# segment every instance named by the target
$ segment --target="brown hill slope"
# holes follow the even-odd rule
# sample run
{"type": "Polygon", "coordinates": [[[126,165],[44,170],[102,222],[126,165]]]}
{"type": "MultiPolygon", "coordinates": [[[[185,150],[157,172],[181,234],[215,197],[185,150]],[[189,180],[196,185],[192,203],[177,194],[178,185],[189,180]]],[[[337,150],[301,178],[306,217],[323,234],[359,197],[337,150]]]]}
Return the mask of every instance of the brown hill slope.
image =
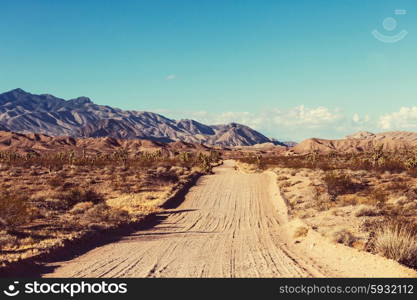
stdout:
{"type": "Polygon", "coordinates": [[[117,139],[109,137],[95,138],[75,138],[63,136],[64,137],[52,137],[47,135],[30,133],[26,134],[4,131],[0,131],[0,151],[8,151],[20,153],[41,153],[48,152],[69,151],[73,150],[76,151],[101,152],[105,153],[124,149],[134,153],[146,151],[151,152],[160,150],[166,153],[175,153],[181,151],[197,151],[201,152],[208,151],[212,148],[200,144],[181,142],[176,142],[166,143],[143,139],[117,139]]]}
{"type": "Polygon", "coordinates": [[[332,151],[346,153],[355,153],[371,151],[378,147],[383,147],[384,150],[389,151],[396,151],[408,148],[417,147],[417,132],[393,131],[395,132],[386,132],[375,134],[367,132],[361,132],[347,136],[345,139],[333,140],[322,139],[314,138],[305,140],[293,147],[292,147],[290,151],[297,154],[304,154],[316,151],[320,153],[328,153],[332,151]]]}

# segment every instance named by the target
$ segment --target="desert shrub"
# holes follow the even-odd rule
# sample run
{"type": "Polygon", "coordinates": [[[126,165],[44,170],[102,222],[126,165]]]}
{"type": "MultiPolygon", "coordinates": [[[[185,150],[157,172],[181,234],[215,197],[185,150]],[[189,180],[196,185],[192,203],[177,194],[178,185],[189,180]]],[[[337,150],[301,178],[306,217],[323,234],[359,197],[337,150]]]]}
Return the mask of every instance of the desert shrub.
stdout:
{"type": "Polygon", "coordinates": [[[319,211],[325,211],[329,209],[334,205],[331,205],[335,202],[331,201],[330,201],[324,197],[319,197],[315,203],[314,207],[319,211]]]}
{"type": "Polygon", "coordinates": [[[409,185],[408,183],[403,181],[404,180],[400,180],[396,179],[398,180],[393,181],[388,184],[387,189],[393,192],[405,191],[409,189],[409,185]]]}
{"type": "Polygon", "coordinates": [[[365,205],[360,205],[356,210],[354,214],[356,216],[354,217],[371,216],[376,216],[380,215],[380,211],[376,207],[365,205]]]}
{"type": "Polygon", "coordinates": [[[47,181],[48,185],[49,185],[54,188],[56,188],[62,186],[64,184],[64,180],[63,179],[61,176],[56,176],[49,178],[47,181]]]}
{"type": "Polygon", "coordinates": [[[176,175],[180,176],[184,174],[185,170],[184,168],[177,166],[173,166],[170,171],[175,173],[176,175]]]}
{"type": "Polygon", "coordinates": [[[404,162],[400,159],[399,159],[392,157],[387,157],[389,158],[385,158],[379,165],[374,168],[377,171],[382,172],[399,173],[405,170],[404,162]]]}
{"type": "Polygon", "coordinates": [[[304,226],[299,226],[294,232],[293,237],[294,235],[294,238],[306,237],[307,235],[309,230],[308,227],[304,226]]]}
{"type": "Polygon", "coordinates": [[[111,183],[113,188],[123,193],[130,193],[133,191],[131,182],[130,184],[128,178],[128,177],[123,174],[124,175],[117,176],[115,175],[111,177],[111,183]]]}
{"type": "Polygon", "coordinates": [[[279,183],[279,187],[282,188],[284,188],[292,186],[291,182],[289,181],[283,181],[279,183]]]}
{"type": "Polygon", "coordinates": [[[66,208],[70,208],[74,206],[75,204],[83,202],[92,202],[93,204],[97,204],[103,202],[104,200],[103,196],[91,189],[88,189],[74,188],[64,192],[58,196],[59,200],[61,200],[64,204],[66,208]]]}
{"type": "Polygon", "coordinates": [[[374,251],[386,257],[397,261],[405,265],[412,267],[417,267],[417,227],[409,222],[401,220],[390,220],[379,225],[375,233],[374,247],[374,251]]]}
{"type": "Polygon", "coordinates": [[[357,239],[351,232],[346,229],[343,229],[335,231],[332,234],[332,240],[335,242],[340,243],[347,246],[352,246],[352,245],[357,239]]]}
{"type": "Polygon", "coordinates": [[[417,168],[415,168],[407,170],[407,174],[414,178],[417,178],[417,168]]]}
{"type": "Polygon", "coordinates": [[[26,223],[30,218],[30,210],[28,202],[29,200],[27,196],[23,194],[16,192],[9,191],[5,191],[0,193],[0,226],[8,230],[15,230],[17,226],[26,223]]]}
{"type": "Polygon", "coordinates": [[[253,156],[245,157],[235,157],[243,163],[262,165],[269,167],[275,166],[298,169],[303,168],[321,169],[326,171],[331,170],[345,169],[370,171],[380,173],[386,172],[395,173],[406,171],[413,176],[417,178],[416,155],[409,151],[402,151],[390,152],[383,149],[383,147],[377,147],[370,151],[365,151],[358,153],[338,153],[334,152],[326,154],[321,154],[314,151],[308,154],[302,155],[287,156],[279,155],[266,155],[257,159],[253,156]],[[413,161],[412,165],[409,161],[413,161]]]}
{"type": "Polygon", "coordinates": [[[129,221],[129,214],[124,210],[119,209],[110,207],[103,203],[94,206],[88,209],[83,215],[83,221],[89,224],[98,224],[102,223],[115,225],[123,223],[129,221]]]}
{"type": "Polygon", "coordinates": [[[405,194],[406,197],[410,200],[417,200],[417,190],[416,188],[412,188],[408,190],[407,190],[405,194]]]}
{"type": "Polygon", "coordinates": [[[161,167],[157,167],[156,169],[156,173],[161,174],[165,173],[166,171],[167,173],[167,168],[165,167],[159,166],[161,167]]]}
{"type": "Polygon", "coordinates": [[[323,178],[328,190],[328,192],[331,196],[334,201],[338,195],[348,194],[352,194],[357,192],[364,188],[364,185],[359,183],[355,183],[350,176],[343,174],[338,174],[335,172],[327,172],[323,178]]]}
{"type": "MultiPolygon", "coordinates": [[[[361,199],[355,194],[346,194],[342,195],[339,195],[337,198],[337,206],[347,206],[356,205],[359,203],[359,199],[361,199]]],[[[334,203],[334,196],[330,195],[330,200],[331,198],[334,203]]]]}
{"type": "Polygon", "coordinates": [[[220,152],[214,151],[198,153],[181,151],[173,153],[165,152],[160,150],[152,152],[142,151],[144,152],[134,152],[127,149],[121,149],[111,152],[97,152],[84,149],[81,151],[73,151],[47,152],[40,154],[34,153],[22,155],[14,152],[6,151],[0,151],[0,164],[3,169],[7,169],[11,166],[27,168],[32,167],[42,167],[47,168],[50,172],[59,170],[68,169],[69,166],[74,169],[71,171],[80,173],[83,169],[87,172],[92,167],[106,168],[106,173],[110,174],[111,170],[120,166],[126,171],[133,169],[146,169],[157,166],[179,166],[189,168],[197,166],[210,172],[212,163],[217,163],[221,160],[221,156],[220,152]]]}
{"type": "Polygon", "coordinates": [[[375,203],[379,208],[384,206],[385,203],[388,198],[389,194],[385,189],[381,188],[376,188],[371,191],[370,196],[374,201],[375,203]]]}
{"type": "Polygon", "coordinates": [[[175,183],[179,181],[179,177],[176,172],[172,171],[166,171],[168,172],[158,173],[149,173],[146,179],[150,184],[159,185],[165,185],[175,183]]]}
{"type": "Polygon", "coordinates": [[[75,204],[69,212],[72,214],[79,214],[83,213],[89,209],[94,206],[93,202],[81,202],[76,204],[75,204]]]}
{"type": "Polygon", "coordinates": [[[18,243],[18,238],[17,240],[16,236],[10,234],[6,231],[0,231],[0,248],[7,246],[5,245],[11,246],[9,245],[14,245],[18,243]]]}

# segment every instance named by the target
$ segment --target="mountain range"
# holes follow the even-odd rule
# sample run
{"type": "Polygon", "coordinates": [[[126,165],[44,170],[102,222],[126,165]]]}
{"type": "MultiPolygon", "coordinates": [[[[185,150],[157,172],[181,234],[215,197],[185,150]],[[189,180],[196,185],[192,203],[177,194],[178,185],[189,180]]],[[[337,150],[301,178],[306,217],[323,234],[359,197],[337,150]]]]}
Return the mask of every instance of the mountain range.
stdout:
{"type": "Polygon", "coordinates": [[[380,147],[387,151],[399,151],[405,149],[409,149],[417,147],[417,132],[398,131],[375,133],[365,131],[361,131],[347,136],[343,139],[332,140],[315,138],[307,139],[292,147],[290,151],[296,154],[305,154],[313,152],[326,153],[334,152],[343,153],[353,153],[368,152],[380,147]]]}
{"type": "Polygon", "coordinates": [[[109,137],[119,139],[145,139],[164,142],[180,141],[192,143],[199,143],[208,145],[229,146],[247,146],[265,143],[284,145],[275,140],[270,139],[250,127],[235,123],[219,125],[205,125],[194,120],[185,119],[181,120],[174,120],[152,112],[125,110],[108,106],[95,104],[88,97],[81,97],[69,100],[62,99],[49,94],[34,95],[21,89],[15,89],[0,95],[0,130],[21,133],[36,133],[51,136],[67,136],[77,138],[100,137],[109,137]]]}

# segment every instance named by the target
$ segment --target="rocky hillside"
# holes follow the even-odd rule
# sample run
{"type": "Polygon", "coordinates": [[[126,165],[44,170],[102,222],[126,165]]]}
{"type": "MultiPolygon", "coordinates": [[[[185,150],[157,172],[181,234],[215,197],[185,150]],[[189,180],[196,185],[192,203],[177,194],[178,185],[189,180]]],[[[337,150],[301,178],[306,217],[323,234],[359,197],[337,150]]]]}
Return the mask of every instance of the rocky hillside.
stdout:
{"type": "Polygon", "coordinates": [[[347,136],[346,138],[337,140],[330,140],[314,138],[305,140],[293,147],[289,150],[297,154],[304,154],[316,151],[320,153],[328,153],[332,151],[350,153],[355,153],[371,151],[378,147],[382,146],[385,151],[395,151],[417,146],[417,132],[411,132],[399,131],[378,133],[376,134],[369,132],[362,132],[364,131],[347,136]]]}
{"type": "Polygon", "coordinates": [[[0,131],[0,151],[5,151],[14,152],[22,154],[29,153],[46,153],[50,152],[54,153],[62,151],[72,151],[79,152],[86,151],[86,153],[112,153],[119,150],[127,150],[132,153],[160,151],[167,154],[174,154],[183,151],[191,152],[195,151],[200,152],[206,152],[211,150],[212,148],[196,143],[189,143],[180,141],[165,143],[149,140],[133,139],[135,140],[125,139],[116,139],[111,137],[93,138],[54,137],[41,134],[33,133],[26,134],[20,133],[0,131]]]}
{"type": "Polygon", "coordinates": [[[258,132],[244,125],[233,123],[225,125],[208,126],[193,120],[173,120],[158,114],[144,111],[129,111],[93,103],[88,97],[81,97],[69,100],[65,100],[48,94],[38,95],[31,94],[19,89],[0,94],[0,130],[22,133],[38,133],[53,136],[88,137],[110,137],[120,139],[147,139],[165,142],[179,141],[225,146],[244,146],[271,142],[271,140],[258,132]]]}

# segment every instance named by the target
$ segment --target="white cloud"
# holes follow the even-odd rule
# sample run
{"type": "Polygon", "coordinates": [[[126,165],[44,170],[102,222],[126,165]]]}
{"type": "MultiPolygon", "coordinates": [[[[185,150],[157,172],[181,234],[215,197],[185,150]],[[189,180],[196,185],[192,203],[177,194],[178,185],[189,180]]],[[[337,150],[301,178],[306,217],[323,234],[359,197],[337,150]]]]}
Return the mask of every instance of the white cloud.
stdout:
{"type": "Polygon", "coordinates": [[[354,113],[352,117],[353,124],[354,123],[358,125],[362,125],[368,123],[370,120],[370,118],[368,114],[364,114],[366,115],[363,117],[361,117],[359,113],[354,113]]]}
{"type": "Polygon", "coordinates": [[[356,112],[352,114],[348,114],[339,109],[326,107],[322,106],[318,107],[307,107],[302,105],[287,109],[272,108],[268,110],[260,111],[232,111],[217,113],[204,111],[184,112],[162,111],[160,112],[174,118],[187,118],[195,120],[208,125],[224,124],[234,122],[246,125],[262,133],[267,136],[280,139],[300,141],[307,138],[315,137],[333,139],[342,138],[347,135],[359,131],[379,132],[393,130],[417,130],[417,106],[413,107],[402,107],[397,111],[392,112],[378,116],[371,117],[370,115],[356,112]]]}
{"type": "Polygon", "coordinates": [[[360,117],[358,113],[355,113],[352,118],[352,120],[356,123],[358,123],[360,121],[360,117]]]}
{"type": "Polygon", "coordinates": [[[245,124],[252,127],[259,127],[267,124],[271,125],[290,126],[303,126],[309,128],[321,127],[339,120],[344,117],[335,110],[331,110],[325,107],[320,107],[309,109],[302,105],[288,110],[270,109],[272,110],[261,112],[235,112],[211,113],[204,111],[195,112],[191,113],[192,117],[211,124],[220,124],[234,122],[245,124]]]}
{"type": "Polygon", "coordinates": [[[412,129],[417,128],[417,107],[401,107],[399,111],[383,115],[379,119],[378,125],[381,129],[388,130],[408,130],[412,129]]]}
{"type": "Polygon", "coordinates": [[[171,74],[167,75],[165,79],[168,80],[173,80],[177,79],[177,78],[176,74],[171,74]]]}
{"type": "Polygon", "coordinates": [[[315,136],[319,137],[327,136],[323,134],[329,128],[333,131],[338,131],[333,136],[340,136],[339,130],[346,118],[336,109],[332,109],[325,107],[308,108],[303,105],[284,110],[282,109],[271,109],[267,111],[254,112],[240,111],[233,111],[218,113],[212,113],[205,111],[200,111],[181,114],[208,125],[223,124],[234,122],[246,125],[263,133],[271,137],[294,139],[300,140],[309,137],[315,136]]]}
{"type": "Polygon", "coordinates": [[[224,124],[234,122],[246,125],[270,137],[300,141],[307,138],[315,137],[333,139],[340,138],[358,131],[365,131],[378,132],[392,130],[417,130],[417,107],[402,107],[397,111],[378,116],[371,117],[367,114],[359,113],[348,114],[336,108],[331,108],[322,106],[318,107],[308,107],[302,105],[287,109],[270,108],[272,109],[261,111],[232,111],[217,113],[204,111],[184,112],[173,112],[165,111],[164,114],[170,115],[174,118],[187,118],[195,120],[208,125],[224,124]]]}
{"type": "Polygon", "coordinates": [[[333,111],[328,108],[324,107],[310,108],[312,109],[306,108],[303,104],[287,111],[282,111],[276,110],[271,112],[274,116],[273,120],[276,125],[293,126],[302,126],[310,128],[315,128],[324,126],[341,120],[344,117],[336,111],[338,110],[333,110],[333,111]]]}
{"type": "Polygon", "coordinates": [[[217,113],[202,111],[187,112],[183,111],[160,111],[164,114],[173,118],[186,118],[195,120],[208,125],[224,124],[234,122],[246,125],[262,133],[267,136],[280,139],[300,141],[307,138],[316,137],[330,139],[337,139],[359,131],[369,131],[375,133],[394,130],[417,131],[417,106],[411,107],[401,107],[399,110],[381,115],[372,116],[362,112],[357,112],[349,114],[339,109],[321,106],[312,108],[302,105],[287,109],[272,108],[268,110],[260,111],[232,111],[217,113]]]}

